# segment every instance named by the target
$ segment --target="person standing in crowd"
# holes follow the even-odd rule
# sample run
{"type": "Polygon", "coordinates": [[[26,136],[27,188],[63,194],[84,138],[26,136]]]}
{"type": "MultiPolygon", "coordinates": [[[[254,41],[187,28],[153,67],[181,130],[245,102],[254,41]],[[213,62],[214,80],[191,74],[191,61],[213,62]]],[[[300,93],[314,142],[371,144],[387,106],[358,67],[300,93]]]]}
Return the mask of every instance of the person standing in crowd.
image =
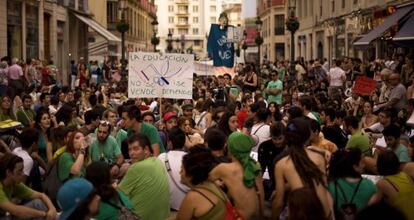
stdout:
{"type": "Polygon", "coordinates": [[[341,89],[343,89],[344,84],[346,80],[346,76],[344,70],[341,69],[341,61],[337,60],[336,60],[333,65],[333,67],[329,70],[328,75],[329,86],[328,91],[329,95],[331,98],[336,97],[341,94],[341,89]]]}
{"type": "Polygon", "coordinates": [[[244,92],[255,93],[257,88],[258,88],[258,81],[257,74],[253,72],[253,68],[251,65],[247,65],[244,69],[244,73],[245,75],[243,82],[243,90],[244,92]]]}
{"type": "Polygon", "coordinates": [[[272,80],[270,81],[269,82],[265,91],[268,97],[267,98],[267,102],[269,103],[274,102],[279,105],[283,104],[282,103],[282,96],[283,84],[281,80],[279,79],[277,71],[275,70],[276,71],[272,71],[271,74],[272,80]]]}
{"type": "Polygon", "coordinates": [[[57,219],[57,213],[55,208],[50,199],[44,194],[33,190],[26,186],[22,181],[22,177],[24,168],[23,159],[13,154],[7,153],[0,159],[0,219],[6,218],[7,219],[11,219],[15,217],[21,219],[57,219]],[[22,205],[16,202],[16,199],[30,201],[22,205]],[[10,214],[13,217],[6,216],[6,212],[10,214]]]}
{"type": "Polygon", "coordinates": [[[8,65],[6,61],[1,61],[0,64],[0,97],[2,97],[6,95],[8,83],[8,72],[9,70],[8,65]]]}
{"type": "Polygon", "coordinates": [[[13,58],[12,61],[12,65],[9,67],[8,72],[8,83],[10,91],[11,91],[10,95],[13,99],[15,95],[20,95],[20,94],[23,90],[23,81],[22,81],[24,74],[22,68],[18,63],[20,61],[16,58],[13,58]]]}
{"type": "Polygon", "coordinates": [[[170,198],[167,171],[161,161],[152,155],[154,155],[149,138],[143,134],[133,134],[128,140],[129,155],[132,163],[124,177],[117,188],[130,198],[134,208],[134,212],[143,219],[164,220],[170,215],[170,208],[169,204],[170,198]]]}

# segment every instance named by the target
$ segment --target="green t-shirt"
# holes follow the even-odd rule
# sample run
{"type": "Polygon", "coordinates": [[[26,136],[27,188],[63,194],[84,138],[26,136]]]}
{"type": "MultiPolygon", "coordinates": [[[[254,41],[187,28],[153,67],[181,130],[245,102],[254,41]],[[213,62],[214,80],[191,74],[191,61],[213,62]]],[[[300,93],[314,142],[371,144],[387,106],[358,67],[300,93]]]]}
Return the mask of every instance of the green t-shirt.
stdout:
{"type": "Polygon", "coordinates": [[[17,121],[21,122],[23,125],[27,127],[30,126],[30,123],[33,122],[34,119],[36,114],[35,113],[32,109],[26,110],[21,109],[16,112],[16,115],[17,121]]]}
{"type": "MultiPolygon", "coordinates": [[[[59,180],[63,182],[73,177],[71,173],[71,168],[75,161],[75,158],[70,153],[66,152],[62,153],[59,159],[58,166],[58,176],[59,180]]],[[[81,175],[79,176],[84,176],[86,170],[84,165],[81,170],[81,175]]]]}
{"type": "MultiPolygon", "coordinates": [[[[119,209],[115,208],[114,206],[110,205],[106,202],[102,201],[102,199],[101,198],[99,205],[99,211],[98,215],[94,216],[93,218],[97,220],[116,220],[118,219],[118,215],[119,209]]],[[[119,198],[122,202],[122,205],[120,202],[116,202],[112,200],[110,200],[110,202],[119,206],[120,207],[125,207],[132,210],[133,208],[132,204],[126,195],[120,191],[118,191],[118,194],[119,198]]]]}
{"type": "Polygon", "coordinates": [[[281,68],[276,68],[277,73],[278,71],[278,76],[279,80],[281,80],[282,81],[284,77],[286,70],[286,68],[282,66],[281,68]]]}
{"type": "Polygon", "coordinates": [[[160,220],[166,219],[170,213],[170,208],[169,204],[170,196],[168,179],[166,170],[163,163],[157,157],[150,157],[131,165],[123,179],[119,185],[119,189],[129,197],[134,207],[134,212],[143,219],[160,220]]]}
{"type": "MultiPolygon", "coordinates": [[[[340,178],[337,183],[338,183],[337,189],[335,191],[335,182],[329,182],[328,189],[332,196],[334,204],[334,208],[337,209],[341,207],[342,205],[346,203],[344,196],[344,194],[349,204],[359,182],[349,182],[344,178],[340,178]],[[339,187],[339,186],[343,189],[343,194],[339,187]]],[[[367,206],[369,200],[377,191],[376,186],[369,180],[363,177],[361,182],[359,188],[354,197],[351,203],[356,204],[357,210],[361,210],[367,206]]]]}
{"type": "Polygon", "coordinates": [[[273,80],[269,82],[267,86],[267,89],[274,89],[276,88],[280,90],[281,91],[277,94],[279,95],[272,95],[268,94],[267,102],[269,103],[274,102],[281,106],[282,102],[282,94],[283,84],[281,80],[274,81],[273,80]]]}
{"type": "Polygon", "coordinates": [[[124,129],[119,129],[117,133],[115,138],[119,147],[122,147],[122,143],[128,136],[127,131],[123,130],[124,129]]]}
{"type": "Polygon", "coordinates": [[[121,153],[120,147],[117,143],[116,139],[113,137],[109,135],[107,139],[106,139],[104,143],[101,143],[97,140],[94,141],[89,148],[90,157],[92,161],[92,162],[99,161],[103,158],[104,158],[107,163],[111,164],[115,162],[116,162],[117,158],[121,153]]]}
{"type": "MultiPolygon", "coordinates": [[[[1,182],[0,183],[0,204],[2,204],[8,202],[13,199],[28,199],[33,195],[34,191],[22,183],[20,183],[15,186],[9,188],[5,188],[1,182]]],[[[0,209],[0,216],[1,216],[5,214],[3,210],[0,209]]]]}
{"type": "MultiPolygon", "coordinates": [[[[162,142],[158,132],[156,128],[152,125],[147,123],[142,123],[141,128],[139,132],[147,136],[150,141],[151,145],[156,144],[158,144],[160,148],[160,153],[164,153],[165,151],[165,149],[162,142]]],[[[132,129],[128,129],[127,134],[128,137],[130,137],[133,133],[132,129]]]]}
{"type": "Polygon", "coordinates": [[[372,154],[370,146],[370,143],[368,135],[364,134],[360,131],[352,135],[351,137],[348,141],[346,147],[346,149],[355,148],[359,148],[364,156],[371,156],[372,154]]]}
{"type": "Polygon", "coordinates": [[[404,163],[409,162],[411,161],[409,156],[408,153],[407,147],[401,144],[399,144],[399,145],[394,151],[394,152],[397,156],[399,160],[400,163],[404,163]]]}

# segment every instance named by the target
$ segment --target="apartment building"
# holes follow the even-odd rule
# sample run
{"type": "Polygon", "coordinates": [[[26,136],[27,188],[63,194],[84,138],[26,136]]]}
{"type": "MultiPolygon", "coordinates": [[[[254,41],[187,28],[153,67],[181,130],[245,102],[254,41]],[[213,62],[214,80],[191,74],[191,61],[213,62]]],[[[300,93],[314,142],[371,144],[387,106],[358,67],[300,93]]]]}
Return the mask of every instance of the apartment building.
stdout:
{"type": "MultiPolygon", "coordinates": [[[[375,47],[371,47],[362,49],[355,47],[353,43],[358,40],[370,31],[382,24],[388,16],[395,12],[395,7],[413,1],[407,0],[296,0],[296,9],[295,13],[299,20],[300,24],[300,28],[295,35],[295,57],[302,57],[306,60],[318,58],[326,58],[330,60],[337,58],[350,57],[363,57],[368,58],[384,56],[385,51],[389,49],[385,40],[380,40],[375,42],[375,47]]],[[[286,40],[286,53],[290,58],[290,33],[287,31],[286,40]]],[[[285,0],[286,11],[290,2],[293,1],[285,0]]]]}
{"type": "Polygon", "coordinates": [[[260,56],[262,60],[267,60],[273,62],[277,60],[281,60],[285,59],[285,32],[285,0],[257,0],[257,14],[263,22],[261,30],[261,35],[264,41],[261,50],[261,54],[260,56]]]}
{"type": "Polygon", "coordinates": [[[166,53],[168,44],[168,34],[171,33],[173,41],[172,44],[173,48],[173,52],[194,52],[201,58],[206,56],[206,49],[208,33],[210,29],[210,24],[218,22],[219,15],[222,7],[221,0],[155,0],[155,4],[157,8],[157,16],[159,24],[158,29],[158,37],[160,37],[160,43],[157,49],[166,53]]]}

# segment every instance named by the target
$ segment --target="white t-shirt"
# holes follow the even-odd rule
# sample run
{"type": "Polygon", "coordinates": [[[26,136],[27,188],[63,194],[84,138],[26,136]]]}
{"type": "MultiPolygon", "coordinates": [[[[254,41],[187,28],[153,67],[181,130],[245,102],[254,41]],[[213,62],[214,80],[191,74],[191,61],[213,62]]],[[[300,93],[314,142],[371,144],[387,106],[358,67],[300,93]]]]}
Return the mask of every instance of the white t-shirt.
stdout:
{"type": "Polygon", "coordinates": [[[344,82],[342,79],[342,77],[346,77],[345,73],[341,68],[337,67],[332,67],[334,68],[331,68],[328,74],[329,78],[330,76],[330,81],[329,86],[336,86],[338,87],[343,86],[344,82]]]}
{"type": "Polygon", "coordinates": [[[188,187],[181,183],[180,168],[181,170],[182,158],[187,153],[183,151],[179,151],[173,150],[166,153],[161,153],[158,157],[164,164],[165,166],[166,156],[168,153],[168,160],[171,171],[170,170],[169,172],[167,168],[170,191],[170,206],[172,209],[179,210],[181,204],[186,194],[190,189],[188,187]]]}
{"type": "Polygon", "coordinates": [[[266,124],[260,123],[258,124],[253,125],[251,132],[251,136],[257,136],[258,140],[258,143],[254,146],[252,150],[253,152],[257,152],[259,147],[261,143],[271,138],[270,131],[270,126],[266,124]]]}
{"type": "Polygon", "coordinates": [[[30,155],[29,155],[27,151],[24,150],[20,147],[18,147],[13,150],[13,154],[22,158],[23,159],[23,163],[24,167],[23,170],[24,175],[29,176],[30,176],[30,173],[33,167],[33,160],[30,155]]]}

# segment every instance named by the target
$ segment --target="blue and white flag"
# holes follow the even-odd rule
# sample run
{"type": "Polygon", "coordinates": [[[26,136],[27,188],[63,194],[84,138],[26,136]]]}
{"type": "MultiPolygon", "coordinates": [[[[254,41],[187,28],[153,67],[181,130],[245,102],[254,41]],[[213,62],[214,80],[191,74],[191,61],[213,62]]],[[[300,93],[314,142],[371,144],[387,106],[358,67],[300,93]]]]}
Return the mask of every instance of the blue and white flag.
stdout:
{"type": "Polygon", "coordinates": [[[216,24],[212,24],[211,26],[207,44],[207,49],[209,56],[213,58],[213,65],[219,67],[217,66],[233,67],[234,63],[234,46],[232,42],[227,38],[227,32],[226,28],[220,30],[220,25],[216,24]]]}

